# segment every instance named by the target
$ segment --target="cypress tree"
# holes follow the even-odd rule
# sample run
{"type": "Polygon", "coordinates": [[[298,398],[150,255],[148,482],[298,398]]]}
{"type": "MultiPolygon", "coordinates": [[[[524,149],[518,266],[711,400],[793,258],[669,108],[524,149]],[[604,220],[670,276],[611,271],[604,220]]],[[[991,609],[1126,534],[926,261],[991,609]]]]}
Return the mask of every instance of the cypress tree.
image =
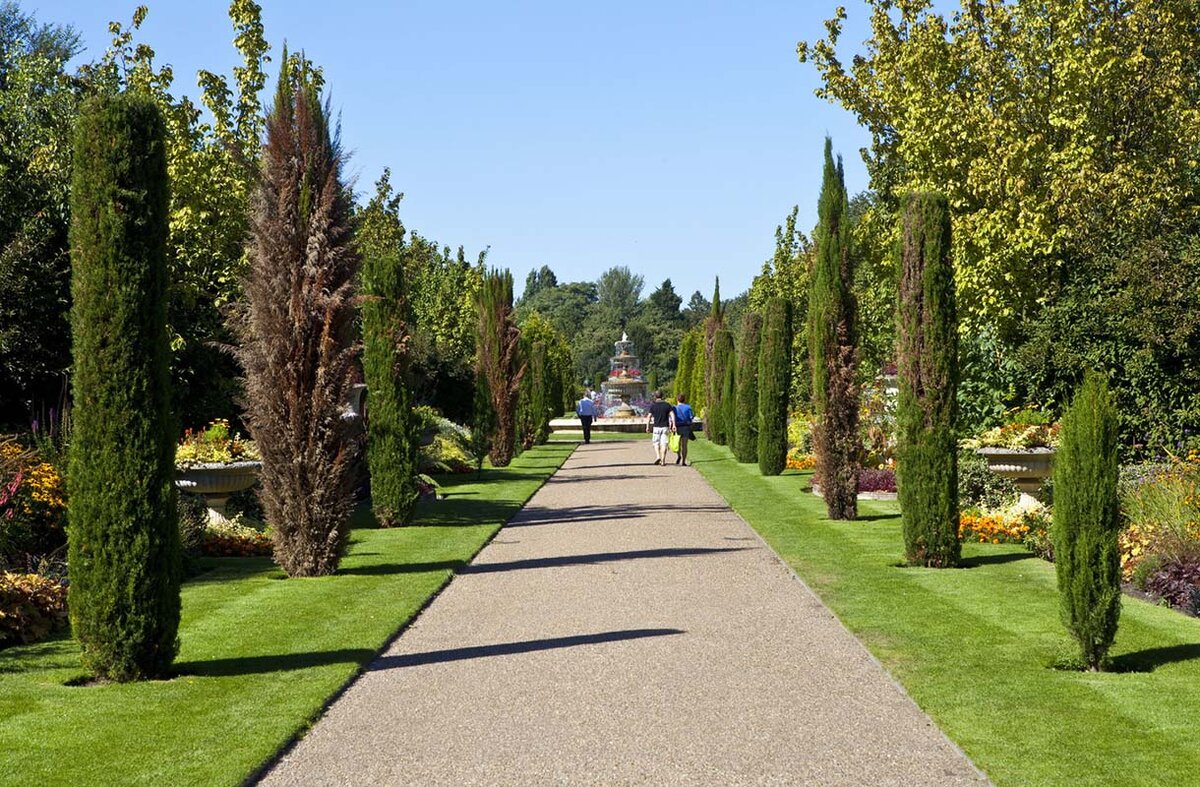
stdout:
{"type": "Polygon", "coordinates": [[[812,278],[808,319],[808,333],[813,382],[813,399],[816,422],[814,432],[817,466],[829,518],[837,520],[855,519],[857,515],[857,494],[861,441],[858,431],[858,391],[855,379],[857,361],[856,306],[852,288],[854,276],[847,194],[840,159],[834,164],[831,139],[827,138],[824,153],[825,163],[819,205],[819,221],[816,233],[817,249],[812,278]]]}
{"type": "Polygon", "coordinates": [[[756,462],[758,454],[758,372],[762,318],[757,312],[749,311],[743,316],[740,346],[738,350],[736,405],[735,410],[733,447],[738,462],[756,462]]]}
{"type": "Polygon", "coordinates": [[[489,270],[484,274],[477,297],[477,385],[483,385],[488,395],[492,410],[492,432],[490,436],[490,459],[494,467],[507,467],[515,454],[517,407],[522,380],[528,367],[522,361],[520,349],[520,331],[513,319],[513,284],[511,271],[489,270]]]}
{"type": "Polygon", "coordinates": [[[170,412],[169,345],[166,324],[168,200],[169,188],[162,115],[149,99],[124,95],[90,99],[82,108],[75,133],[71,202],[72,309],[74,426],[70,449],[69,607],[73,633],[81,644],[83,663],[95,676],[124,681],[165,675],[177,653],[180,604],[181,559],[174,486],[174,428],[170,412]]]}
{"type": "Polygon", "coordinates": [[[756,416],[758,421],[757,452],[760,471],[763,475],[779,475],[785,469],[787,454],[787,426],[789,395],[791,380],[793,334],[790,303],[782,297],[774,297],[768,301],[763,322],[758,363],[758,403],[756,416]]]}
{"type": "Polygon", "coordinates": [[[733,339],[730,332],[722,326],[715,331],[711,353],[706,412],[705,428],[711,440],[719,445],[725,445],[729,442],[728,435],[728,414],[725,394],[729,366],[736,362],[733,356],[733,339]]]}
{"type": "Polygon", "coordinates": [[[737,371],[738,356],[735,347],[733,336],[731,332],[726,331],[728,338],[722,345],[725,355],[722,373],[720,422],[723,436],[726,444],[732,451],[736,451],[736,423],[737,371]]]}
{"type": "Polygon", "coordinates": [[[694,345],[696,340],[696,334],[689,330],[683,334],[679,349],[679,359],[675,379],[673,383],[673,391],[676,396],[683,393],[690,401],[695,398],[690,387],[693,374],[693,365],[695,357],[694,345]]]}
{"type": "Polygon", "coordinates": [[[700,325],[694,329],[695,337],[693,345],[692,376],[688,393],[691,397],[690,401],[697,417],[706,405],[705,394],[705,378],[707,373],[708,357],[706,351],[703,329],[700,325]]]}
{"type": "Polygon", "coordinates": [[[342,417],[353,384],[359,351],[355,286],[360,261],[351,235],[352,193],[340,176],[345,158],[336,134],[331,131],[329,105],[320,98],[320,76],[304,57],[288,57],[285,50],[273,108],[268,115],[262,168],[254,200],[245,305],[233,315],[233,328],[241,341],[236,353],[244,371],[245,420],[262,456],[260,499],[274,534],[274,558],[290,577],[329,575],[337,569],[348,528],[361,445],[357,425],[342,417]]]}
{"type": "Polygon", "coordinates": [[[403,262],[397,254],[366,256],[361,275],[363,299],[361,310],[363,341],[363,371],[369,394],[369,414],[367,436],[367,458],[371,481],[372,504],[376,520],[385,527],[403,524],[410,519],[418,497],[415,479],[417,472],[417,442],[414,431],[410,385],[410,334],[407,318],[407,301],[403,262]]]}
{"type": "Polygon", "coordinates": [[[958,371],[954,273],[951,257],[951,227],[948,201],[941,194],[910,194],[903,199],[897,322],[899,498],[902,512],[906,559],[910,564],[931,567],[951,567],[959,561],[956,428],[958,371]]]}
{"type": "Polygon", "coordinates": [[[701,399],[705,408],[706,430],[712,433],[708,426],[709,417],[715,423],[720,417],[711,412],[720,404],[720,387],[723,380],[718,366],[722,363],[714,349],[718,333],[724,329],[724,312],[721,304],[718,277],[715,281],[713,298],[710,312],[704,323],[704,332],[703,349],[704,367],[697,370],[697,381],[702,389],[701,399]]]}
{"type": "Polygon", "coordinates": [[[1054,503],[1052,533],[1061,612],[1065,626],[1079,644],[1084,663],[1091,671],[1100,669],[1117,630],[1121,598],[1119,544],[1120,520],[1118,499],[1117,412],[1106,382],[1096,373],[1089,373],[1063,420],[1054,470],[1054,503]]]}

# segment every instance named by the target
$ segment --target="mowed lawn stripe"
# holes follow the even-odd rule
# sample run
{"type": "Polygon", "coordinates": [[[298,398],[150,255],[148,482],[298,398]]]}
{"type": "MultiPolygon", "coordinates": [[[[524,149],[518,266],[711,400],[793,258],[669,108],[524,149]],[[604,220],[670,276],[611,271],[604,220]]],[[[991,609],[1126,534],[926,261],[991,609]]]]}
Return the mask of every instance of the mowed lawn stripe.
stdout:
{"type": "Polygon", "coordinates": [[[1136,599],[1124,598],[1120,629],[1111,655],[1122,672],[1094,674],[1054,669],[1052,665],[1075,652],[1060,621],[1054,568],[1017,545],[963,544],[967,569],[943,570],[900,568],[903,546],[897,504],[860,500],[860,522],[832,522],[826,519],[823,501],[809,492],[808,473],[762,478],[755,465],[737,464],[726,449],[701,439],[691,449],[698,470],[818,594],[942,728],[998,784],[1089,785],[1191,783],[1200,767],[1200,621],[1136,599]]]}
{"type": "Polygon", "coordinates": [[[390,530],[356,528],[340,573],[331,577],[287,581],[266,559],[207,559],[212,570],[184,584],[179,676],[169,681],[83,687],[63,685],[82,674],[77,647],[68,637],[0,652],[0,784],[108,784],[237,785],[313,721],[329,698],[351,679],[499,528],[567,458],[574,444],[538,446],[515,460],[509,468],[444,479],[447,499],[419,507],[415,526],[390,530]]]}

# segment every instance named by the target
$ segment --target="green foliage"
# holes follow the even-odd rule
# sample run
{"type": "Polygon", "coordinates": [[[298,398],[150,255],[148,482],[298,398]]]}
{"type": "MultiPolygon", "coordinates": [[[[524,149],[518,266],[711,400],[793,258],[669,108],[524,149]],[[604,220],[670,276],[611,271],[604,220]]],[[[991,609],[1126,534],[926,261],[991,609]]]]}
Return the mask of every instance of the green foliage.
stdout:
{"type": "Polygon", "coordinates": [[[898,490],[903,519],[905,558],[909,564],[941,568],[955,566],[959,559],[956,420],[958,367],[954,275],[951,257],[951,228],[949,208],[944,195],[914,192],[904,197],[899,266],[898,309],[896,314],[899,448],[898,453],[898,490]]]}
{"type": "Polygon", "coordinates": [[[513,284],[511,271],[492,269],[484,275],[476,304],[477,312],[477,335],[476,385],[486,389],[492,413],[489,457],[494,467],[506,467],[514,457],[516,447],[517,407],[522,380],[527,370],[527,363],[521,358],[520,331],[513,318],[513,284]]]}
{"type": "Polygon", "coordinates": [[[707,436],[718,445],[726,445],[730,440],[730,431],[734,425],[726,394],[730,377],[735,373],[729,367],[737,365],[732,334],[721,324],[714,333],[711,354],[708,360],[709,370],[709,380],[706,403],[704,428],[707,436]]]}
{"type": "Polygon", "coordinates": [[[817,460],[817,473],[822,480],[823,492],[830,519],[856,519],[860,445],[858,430],[858,414],[856,305],[852,287],[854,274],[847,196],[841,162],[834,163],[831,140],[826,138],[823,178],[818,210],[819,220],[808,312],[808,343],[813,383],[812,388],[816,428],[814,436],[817,460]]]}
{"type": "MultiPolygon", "coordinates": [[[[794,206],[783,224],[776,227],[776,245],[773,258],[764,264],[761,274],[755,278],[748,293],[749,308],[763,313],[771,297],[782,297],[790,304],[793,325],[806,325],[810,294],[812,264],[815,256],[815,247],[797,226],[798,206],[794,206]]],[[[809,410],[812,398],[812,374],[810,370],[807,338],[804,331],[796,331],[790,355],[792,362],[790,399],[792,409],[809,410]]]]}
{"type": "Polygon", "coordinates": [[[788,299],[776,296],[767,301],[763,322],[761,344],[758,361],[758,398],[756,418],[758,422],[757,455],[760,471],[764,475],[779,475],[785,468],[788,450],[789,436],[788,412],[791,370],[791,350],[793,346],[793,330],[791,308],[788,299]]]}
{"type": "Polygon", "coordinates": [[[757,312],[749,311],[743,316],[740,342],[738,346],[736,403],[735,407],[733,451],[739,462],[754,462],[759,459],[758,422],[759,396],[758,389],[759,359],[763,319],[757,312]]]}
{"type": "MultiPolygon", "coordinates": [[[[827,39],[799,46],[800,59],[813,61],[824,82],[817,94],[849,109],[873,135],[866,161],[876,199],[859,224],[893,226],[901,194],[910,189],[945,192],[956,215],[953,251],[964,340],[961,395],[963,423],[972,431],[992,424],[1006,408],[1030,401],[1060,409],[1069,401],[1087,368],[1106,369],[1120,410],[1122,442],[1138,451],[1173,444],[1185,431],[1200,428],[1200,383],[1197,273],[1195,192],[1200,163],[1192,153],[1200,144],[1200,36],[1192,0],[1135,0],[1114,4],[1045,3],[1038,0],[964,4],[962,13],[946,14],[934,3],[868,0],[871,31],[864,50],[851,57],[838,49],[846,12],[840,8],[827,25],[827,39]]],[[[859,237],[883,240],[887,233],[872,230],[859,237]]],[[[864,295],[864,322],[869,321],[870,296],[864,295]]]]}
{"type": "Polygon", "coordinates": [[[721,378],[721,397],[719,403],[718,421],[725,444],[732,450],[736,450],[737,384],[737,372],[738,358],[732,334],[726,331],[718,338],[714,348],[724,354],[724,361],[720,364],[721,378]]]}
{"type": "Polygon", "coordinates": [[[289,576],[321,576],[336,572],[347,532],[360,451],[359,426],[341,418],[355,380],[359,348],[355,287],[360,257],[352,242],[352,195],[342,179],[343,151],[331,126],[329,103],[321,101],[321,76],[303,56],[289,58],[285,49],[274,105],[269,116],[248,252],[250,267],[245,283],[246,301],[231,313],[231,325],[241,342],[235,353],[244,370],[245,420],[261,454],[261,500],[275,540],[274,558],[289,576]]]}
{"type": "Polygon", "coordinates": [[[370,474],[372,505],[377,521],[385,527],[408,523],[419,495],[416,488],[417,453],[409,378],[410,332],[407,319],[407,297],[402,260],[396,254],[373,254],[359,242],[364,255],[360,277],[362,298],[360,307],[363,342],[363,373],[368,392],[367,462],[370,474]]]}
{"type": "Polygon", "coordinates": [[[985,459],[971,450],[960,450],[957,462],[958,490],[957,494],[960,508],[967,509],[1003,510],[1014,505],[1018,498],[1018,491],[1011,481],[991,471],[985,459]]]}
{"type": "Polygon", "coordinates": [[[1121,525],[1118,499],[1117,412],[1105,381],[1098,373],[1089,373],[1063,420],[1062,437],[1054,465],[1055,500],[1052,531],[1063,622],[1078,642],[1085,666],[1099,670],[1116,633],[1121,604],[1119,536],[1121,525]]]}
{"type": "Polygon", "coordinates": [[[390,170],[385,168],[371,200],[357,216],[355,242],[362,259],[360,319],[362,331],[364,381],[368,388],[367,463],[370,476],[372,505],[376,520],[385,528],[408,523],[418,498],[416,480],[418,457],[416,421],[413,413],[412,372],[413,341],[408,279],[403,256],[405,230],[398,213],[402,195],[394,194],[390,182],[390,170]]]}
{"type": "Polygon", "coordinates": [[[175,408],[186,425],[206,423],[214,418],[235,416],[233,400],[238,394],[235,363],[219,346],[232,343],[222,312],[242,296],[241,281],[246,272],[245,241],[249,231],[250,201],[258,171],[265,119],[260,94],[266,82],[267,44],[259,5],[253,0],[231,0],[228,13],[235,33],[233,42],[242,64],[233,68],[233,87],[226,77],[203,69],[197,73],[201,107],[185,96],[174,96],[175,73],[170,65],[154,66],[155,49],[134,39],[149,11],[140,5],[128,27],[110,22],[111,44],[99,62],[81,67],[80,77],[89,91],[111,94],[123,89],[147,96],[157,105],[167,125],[166,152],[171,185],[170,224],[167,255],[170,267],[168,321],[170,327],[175,408]]]}
{"type": "Polygon", "coordinates": [[[71,229],[74,426],[68,480],[72,523],[69,531],[70,607],[72,630],[80,642],[85,666],[97,676],[122,681],[165,675],[176,655],[180,607],[181,558],[174,497],[174,425],[170,413],[169,349],[166,330],[168,198],[169,190],[162,113],[143,97],[117,96],[89,100],[81,112],[75,139],[71,229]]]}
{"type": "Polygon", "coordinates": [[[473,405],[469,446],[477,474],[482,474],[484,461],[491,449],[492,438],[495,428],[495,413],[492,406],[491,392],[484,378],[480,374],[473,387],[473,405]]]}
{"type": "Polygon", "coordinates": [[[547,441],[550,433],[549,420],[561,415],[572,406],[574,399],[573,368],[570,347],[566,339],[551,323],[536,312],[531,312],[520,324],[522,357],[527,361],[528,370],[522,379],[518,405],[518,441],[524,450],[547,441]]]}
{"type": "Polygon", "coordinates": [[[79,99],[75,81],[66,71],[66,62],[82,48],[78,34],[71,27],[39,24],[33,16],[22,12],[14,2],[4,2],[0,12],[0,162],[0,266],[0,425],[26,426],[47,404],[61,401],[70,360],[68,231],[71,135],[79,99]]]}
{"type": "Polygon", "coordinates": [[[676,396],[683,394],[690,402],[692,398],[691,383],[694,373],[695,353],[695,345],[699,337],[694,330],[688,330],[684,334],[680,342],[678,354],[678,363],[676,376],[673,382],[672,393],[676,396]]]}

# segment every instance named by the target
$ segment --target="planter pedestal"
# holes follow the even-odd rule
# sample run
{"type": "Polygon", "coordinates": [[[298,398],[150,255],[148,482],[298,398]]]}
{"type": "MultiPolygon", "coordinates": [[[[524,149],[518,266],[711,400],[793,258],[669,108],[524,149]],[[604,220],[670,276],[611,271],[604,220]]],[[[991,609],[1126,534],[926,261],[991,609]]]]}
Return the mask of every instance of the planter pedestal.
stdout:
{"type": "Polygon", "coordinates": [[[256,483],[261,465],[259,461],[227,463],[206,463],[176,470],[176,485],[180,490],[204,496],[208,512],[209,524],[221,524],[228,523],[226,507],[229,497],[233,494],[250,488],[256,483]]]}
{"type": "Polygon", "coordinates": [[[978,449],[976,453],[984,457],[990,470],[1000,476],[1011,479],[1021,495],[1017,505],[1021,509],[1035,508],[1043,504],[1039,497],[1043,481],[1051,475],[1055,450],[1051,448],[1014,449],[987,447],[978,449]]]}

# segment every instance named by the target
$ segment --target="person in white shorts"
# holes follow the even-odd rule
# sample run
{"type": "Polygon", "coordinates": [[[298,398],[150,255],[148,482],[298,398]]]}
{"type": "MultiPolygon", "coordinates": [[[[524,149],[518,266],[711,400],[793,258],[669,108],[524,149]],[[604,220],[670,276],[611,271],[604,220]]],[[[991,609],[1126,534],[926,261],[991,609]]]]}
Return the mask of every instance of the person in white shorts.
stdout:
{"type": "Polygon", "coordinates": [[[670,434],[675,431],[675,412],[673,407],[663,399],[663,394],[660,390],[654,393],[655,400],[647,412],[646,431],[652,433],[652,442],[656,457],[654,464],[659,465],[665,464],[670,434]]]}

